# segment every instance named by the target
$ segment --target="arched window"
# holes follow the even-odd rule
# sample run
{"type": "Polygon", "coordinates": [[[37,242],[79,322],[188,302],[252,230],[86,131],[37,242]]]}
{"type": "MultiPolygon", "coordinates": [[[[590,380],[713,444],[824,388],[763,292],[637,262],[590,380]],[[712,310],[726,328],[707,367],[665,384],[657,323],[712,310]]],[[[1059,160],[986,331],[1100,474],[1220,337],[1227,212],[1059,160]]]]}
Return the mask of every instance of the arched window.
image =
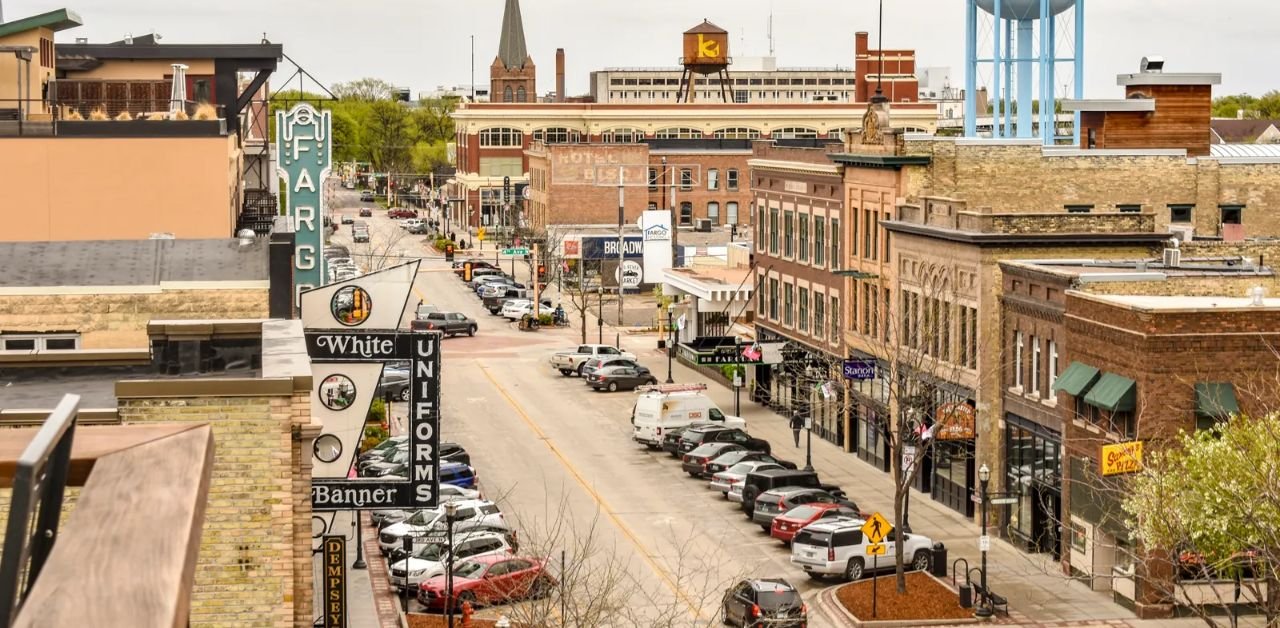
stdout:
{"type": "Polygon", "coordinates": [[[523,144],[523,133],[519,129],[503,127],[495,127],[481,130],[479,133],[480,147],[521,147],[523,144]]]}
{"type": "Polygon", "coordinates": [[[716,130],[713,135],[716,139],[745,139],[750,140],[759,139],[761,135],[760,131],[756,129],[744,127],[732,127],[716,130]]]}
{"type": "Polygon", "coordinates": [[[705,137],[701,130],[685,127],[674,127],[659,130],[653,135],[657,139],[699,139],[705,137]]]}
{"type": "Polygon", "coordinates": [[[510,103],[514,101],[513,95],[513,91],[510,85],[505,86],[503,94],[503,102],[510,103]]]}
{"type": "Polygon", "coordinates": [[[814,139],[818,137],[818,133],[816,129],[805,127],[786,127],[774,130],[771,134],[771,139],[814,139]]]}
{"type": "Polygon", "coordinates": [[[616,128],[604,132],[601,136],[601,141],[605,143],[638,143],[643,141],[644,136],[644,132],[640,130],[631,128],[616,128]]]}
{"type": "Polygon", "coordinates": [[[858,131],[854,128],[833,128],[828,131],[825,138],[832,139],[837,139],[844,140],[844,133],[847,131],[858,131]]]}
{"type": "Polygon", "coordinates": [[[526,90],[524,86],[519,86],[516,93],[516,101],[521,103],[528,102],[526,90]]]}
{"type": "Polygon", "coordinates": [[[533,131],[533,139],[537,141],[541,141],[547,144],[556,144],[577,143],[581,143],[581,132],[563,127],[551,127],[533,131]]]}

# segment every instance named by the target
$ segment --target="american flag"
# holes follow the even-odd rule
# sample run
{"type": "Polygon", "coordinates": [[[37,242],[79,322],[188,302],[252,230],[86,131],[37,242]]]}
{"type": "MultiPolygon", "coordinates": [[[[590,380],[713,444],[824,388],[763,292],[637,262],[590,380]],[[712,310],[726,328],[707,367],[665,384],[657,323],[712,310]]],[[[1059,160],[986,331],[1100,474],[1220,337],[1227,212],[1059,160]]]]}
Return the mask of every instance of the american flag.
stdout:
{"type": "Polygon", "coordinates": [[[746,358],[752,360],[758,360],[761,358],[762,354],[760,347],[758,343],[754,343],[742,350],[742,355],[746,358]]]}

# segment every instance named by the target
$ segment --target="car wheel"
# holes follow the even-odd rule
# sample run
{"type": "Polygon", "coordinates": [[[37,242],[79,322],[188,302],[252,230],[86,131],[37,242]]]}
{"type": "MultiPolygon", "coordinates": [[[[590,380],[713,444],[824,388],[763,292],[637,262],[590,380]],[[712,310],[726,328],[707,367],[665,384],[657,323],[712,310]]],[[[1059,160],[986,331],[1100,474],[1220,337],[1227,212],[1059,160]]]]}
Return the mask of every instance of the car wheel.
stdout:
{"type": "Polygon", "coordinates": [[[764,533],[769,534],[771,533],[771,526],[769,525],[761,524],[760,527],[764,533]]]}
{"type": "Polygon", "coordinates": [[[476,326],[473,325],[468,328],[468,336],[469,336],[473,337],[475,334],[477,330],[476,326]]]}
{"type": "Polygon", "coordinates": [[[608,390],[611,392],[616,392],[618,389],[618,385],[616,381],[611,381],[608,385],[608,390]]]}
{"type": "Polygon", "coordinates": [[[656,378],[651,377],[648,381],[648,385],[657,385],[658,381],[656,378]]]}
{"type": "Polygon", "coordinates": [[[475,594],[470,591],[464,591],[457,596],[457,604],[460,610],[464,604],[469,604],[472,609],[476,609],[478,605],[475,594]]]}
{"type": "Polygon", "coordinates": [[[822,574],[810,571],[805,571],[806,575],[813,580],[819,580],[819,581],[824,579],[824,575],[822,574]]]}
{"type": "Polygon", "coordinates": [[[576,369],[576,372],[579,377],[582,377],[585,366],[585,362],[579,364],[576,369]]]}
{"type": "Polygon", "coordinates": [[[929,569],[931,562],[930,553],[926,550],[921,549],[915,553],[911,562],[911,569],[919,571],[925,571],[929,569]]]}
{"type": "Polygon", "coordinates": [[[561,375],[567,377],[571,375],[573,370],[560,368],[559,371],[561,375]]]}
{"type": "Polygon", "coordinates": [[[859,580],[863,576],[864,568],[864,564],[861,558],[856,557],[850,559],[846,567],[844,575],[846,580],[851,581],[859,580]]]}
{"type": "Polygon", "coordinates": [[[410,400],[410,391],[408,387],[402,389],[399,395],[400,401],[407,402],[410,400]]]}

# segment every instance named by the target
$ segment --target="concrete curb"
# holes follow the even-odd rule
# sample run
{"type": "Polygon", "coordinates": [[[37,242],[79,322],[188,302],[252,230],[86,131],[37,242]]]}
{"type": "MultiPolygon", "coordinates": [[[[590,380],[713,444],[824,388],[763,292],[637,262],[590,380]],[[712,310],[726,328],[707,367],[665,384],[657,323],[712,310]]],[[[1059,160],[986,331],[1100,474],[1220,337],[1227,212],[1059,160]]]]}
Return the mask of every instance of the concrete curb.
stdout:
{"type": "Polygon", "coordinates": [[[814,608],[834,625],[843,628],[909,628],[917,626],[960,626],[983,623],[989,623],[976,618],[960,619],[906,620],[860,620],[849,612],[836,598],[836,591],[847,583],[842,583],[822,589],[813,600],[814,608]]]}

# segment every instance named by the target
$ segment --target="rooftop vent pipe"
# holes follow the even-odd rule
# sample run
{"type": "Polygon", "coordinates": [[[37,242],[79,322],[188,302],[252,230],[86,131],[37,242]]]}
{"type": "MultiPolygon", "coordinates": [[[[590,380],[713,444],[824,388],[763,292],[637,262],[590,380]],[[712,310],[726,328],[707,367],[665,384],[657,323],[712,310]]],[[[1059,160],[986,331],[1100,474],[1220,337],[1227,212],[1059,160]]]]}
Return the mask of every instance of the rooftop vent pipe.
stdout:
{"type": "Polygon", "coordinates": [[[1255,286],[1249,289],[1248,293],[1251,300],[1251,305],[1257,307],[1264,306],[1265,288],[1261,286],[1255,286]]]}
{"type": "Polygon", "coordinates": [[[1142,58],[1140,65],[1140,71],[1143,73],[1162,73],[1165,61],[1162,56],[1156,56],[1147,56],[1142,58]]]}

